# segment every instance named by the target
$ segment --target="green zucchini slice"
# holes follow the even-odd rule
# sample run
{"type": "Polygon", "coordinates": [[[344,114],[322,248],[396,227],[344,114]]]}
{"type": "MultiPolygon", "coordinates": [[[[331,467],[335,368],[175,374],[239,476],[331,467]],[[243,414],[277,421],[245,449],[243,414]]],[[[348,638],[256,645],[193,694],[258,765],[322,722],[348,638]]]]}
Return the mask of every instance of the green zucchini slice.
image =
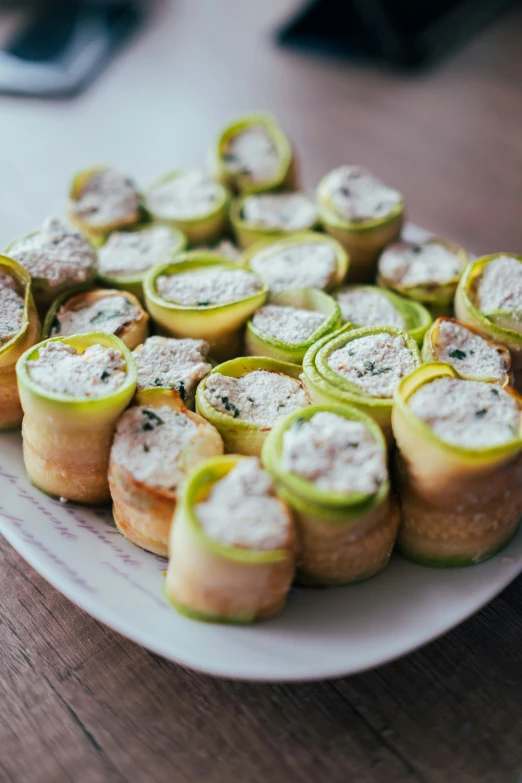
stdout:
{"type": "Polygon", "coordinates": [[[522,510],[522,400],[512,389],[502,389],[489,383],[462,379],[450,364],[435,362],[423,365],[403,380],[396,391],[392,419],[394,437],[398,446],[396,472],[401,505],[401,523],[398,540],[398,548],[406,557],[428,565],[443,567],[470,565],[486,559],[503,547],[516,532],[522,510]],[[494,413],[496,406],[502,406],[502,417],[507,409],[514,424],[494,413]],[[428,394],[436,395],[430,403],[428,394]]]}
{"type": "Polygon", "coordinates": [[[246,624],[272,616],[283,608],[295,571],[296,543],[293,519],[286,503],[275,496],[268,476],[259,468],[257,460],[231,455],[212,459],[202,464],[190,475],[177,507],[170,535],[170,556],[165,589],[166,597],[179,612],[193,619],[219,623],[246,624]]]}
{"type": "Polygon", "coordinates": [[[387,450],[383,434],[372,418],[350,406],[328,405],[313,405],[301,411],[297,411],[279,423],[269,435],[263,448],[263,463],[274,479],[277,489],[290,505],[296,520],[300,545],[298,567],[298,580],[303,583],[319,585],[348,584],[368,578],[383,569],[388,561],[396,539],[399,517],[397,504],[391,494],[387,468],[387,450]]]}

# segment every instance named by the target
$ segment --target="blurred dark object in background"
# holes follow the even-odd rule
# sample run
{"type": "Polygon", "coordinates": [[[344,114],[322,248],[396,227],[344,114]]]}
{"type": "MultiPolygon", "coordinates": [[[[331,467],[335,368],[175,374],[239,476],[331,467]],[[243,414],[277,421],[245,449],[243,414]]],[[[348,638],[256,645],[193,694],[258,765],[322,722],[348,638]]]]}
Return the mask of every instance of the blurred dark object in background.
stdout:
{"type": "Polygon", "coordinates": [[[29,12],[27,24],[0,52],[0,92],[45,97],[73,94],[85,88],[109,61],[115,51],[138,26],[143,17],[143,7],[141,3],[128,0],[53,0],[45,3],[21,3],[22,7],[36,5],[35,11],[29,12]]]}
{"type": "Polygon", "coordinates": [[[406,68],[416,68],[428,65],[472,35],[506,9],[517,4],[514,0],[313,0],[277,34],[279,43],[328,54],[357,59],[370,60],[406,68]]]}

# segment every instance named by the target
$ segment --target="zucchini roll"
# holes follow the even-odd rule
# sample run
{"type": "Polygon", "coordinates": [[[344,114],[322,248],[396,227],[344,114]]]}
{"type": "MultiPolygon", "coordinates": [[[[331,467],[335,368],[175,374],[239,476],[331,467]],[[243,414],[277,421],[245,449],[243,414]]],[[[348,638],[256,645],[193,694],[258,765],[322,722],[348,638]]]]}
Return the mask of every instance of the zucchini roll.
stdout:
{"type": "Polygon", "coordinates": [[[150,314],[165,334],[177,337],[189,337],[206,340],[210,346],[212,356],[219,360],[227,358],[239,352],[242,342],[242,328],[247,320],[266,300],[267,288],[256,274],[241,268],[235,263],[211,253],[193,252],[179,255],[175,263],[157,266],[149,272],[144,281],[145,300],[150,314]]]}
{"type": "Polygon", "coordinates": [[[301,365],[307,351],[313,343],[335,330],[342,324],[339,307],[333,299],[321,290],[309,288],[307,289],[284,291],[271,298],[270,302],[258,310],[248,322],[245,337],[247,353],[253,356],[264,356],[301,365]]]}
{"type": "Polygon", "coordinates": [[[378,283],[425,305],[435,317],[452,314],[454,297],[460,277],[468,261],[468,254],[464,249],[446,240],[433,238],[421,243],[400,241],[390,246],[381,255],[378,265],[378,283]]]}
{"type": "Polygon", "coordinates": [[[50,309],[45,320],[42,337],[67,337],[77,334],[85,334],[94,331],[118,336],[128,348],[133,349],[144,341],[148,334],[148,325],[149,317],[135,296],[127,291],[104,289],[98,289],[71,295],[66,294],[56,300],[50,309]]]}
{"type": "Polygon", "coordinates": [[[96,504],[108,502],[110,498],[107,474],[112,437],[117,420],[132,398],[136,387],[136,368],[130,352],[123,342],[113,335],[97,333],[60,338],[53,338],[40,343],[24,353],[17,364],[18,385],[24,416],[22,432],[25,467],[30,480],[37,487],[48,494],[83,503],[96,504]]]}
{"type": "Polygon", "coordinates": [[[406,331],[421,346],[425,334],[432,322],[432,316],[425,307],[419,303],[395,294],[387,289],[380,289],[374,286],[352,285],[339,288],[332,294],[340,308],[343,322],[348,323],[356,328],[368,326],[390,326],[406,331]]]}
{"type": "Polygon", "coordinates": [[[358,166],[342,166],[328,173],[319,184],[317,193],[320,220],[326,231],[341,243],[350,256],[349,282],[369,282],[374,280],[378,258],[383,249],[400,235],[404,219],[404,201],[401,193],[387,186],[366,170],[358,166]]]}
{"type": "Polygon", "coordinates": [[[176,609],[191,618],[212,622],[246,624],[274,615],[284,607],[295,569],[295,532],[292,516],[285,502],[276,496],[270,478],[255,458],[244,458],[233,455],[208,460],[191,474],[178,504],[170,536],[170,557],[166,580],[166,596],[176,609]]]}
{"type": "Polygon", "coordinates": [[[271,193],[251,194],[237,198],[232,202],[230,216],[232,225],[239,247],[246,248],[260,240],[270,240],[279,239],[297,232],[310,230],[316,227],[318,219],[318,212],[315,202],[304,193],[296,192],[287,192],[283,193],[271,193]]]}
{"type": "Polygon", "coordinates": [[[294,411],[309,405],[309,399],[300,379],[302,368],[297,365],[261,357],[246,357],[232,360],[219,365],[200,383],[196,395],[196,410],[218,429],[224,441],[226,452],[258,457],[267,434],[277,421],[294,411]]]}
{"type": "Polygon", "coordinates": [[[37,306],[43,314],[59,295],[81,287],[88,287],[95,280],[97,265],[96,252],[87,240],[80,234],[66,225],[56,218],[48,218],[39,230],[12,242],[5,251],[11,257],[27,269],[32,279],[32,292],[37,306]]]}
{"type": "Polygon", "coordinates": [[[487,383],[460,378],[454,368],[445,363],[429,363],[422,366],[402,381],[396,392],[393,414],[393,429],[398,448],[397,474],[402,516],[398,545],[404,556],[424,564],[443,567],[469,565],[486,559],[503,547],[516,532],[522,510],[522,401],[516,392],[487,383]]]}
{"type": "Polygon", "coordinates": [[[291,189],[296,186],[295,163],[291,143],[274,118],[269,115],[250,115],[236,121],[222,131],[211,153],[211,165],[214,176],[223,184],[235,192],[247,193],[291,189]]]}
{"type": "Polygon", "coordinates": [[[139,392],[132,407],[126,410],[118,421],[110,454],[109,483],[113,506],[113,514],[118,529],[131,542],[147,550],[163,556],[168,555],[168,536],[180,488],[189,472],[204,460],[223,453],[223,443],[217,430],[201,417],[187,410],[175,391],[157,388],[139,392]]]}
{"type": "Polygon", "coordinates": [[[111,233],[98,249],[98,279],[100,283],[111,288],[123,289],[132,293],[141,300],[143,299],[143,280],[148,270],[159,263],[165,263],[186,248],[187,240],[183,233],[175,228],[152,224],[145,225],[111,233]]]}
{"type": "Polygon", "coordinates": [[[31,279],[27,270],[14,261],[4,256],[0,256],[0,431],[18,425],[23,417],[17,386],[16,369],[17,360],[25,351],[39,340],[40,324],[31,291],[31,279]]]}
{"type": "Polygon", "coordinates": [[[391,415],[394,391],[401,379],[413,371],[422,362],[416,341],[406,333],[393,327],[365,327],[353,330],[348,326],[314,344],[306,354],[303,364],[305,386],[313,403],[340,404],[353,406],[373,417],[382,428],[387,438],[391,439],[391,415]]]}
{"type": "Polygon", "coordinates": [[[399,520],[398,506],[391,495],[387,467],[386,444],[380,429],[371,418],[349,406],[313,405],[286,418],[270,433],[263,448],[263,464],[274,479],[277,490],[288,503],[296,519],[298,542],[298,581],[315,585],[346,584],[365,579],[377,573],[387,564],[395,542],[399,520]]]}
{"type": "Polygon", "coordinates": [[[261,241],[251,246],[243,255],[244,264],[264,280],[272,295],[289,289],[315,288],[328,291],[340,285],[346,276],[349,263],[348,257],[340,244],[329,237],[317,232],[301,232],[275,242],[261,241]]]}
{"type": "Polygon", "coordinates": [[[69,217],[72,223],[95,244],[99,244],[107,236],[115,230],[133,226],[145,218],[140,196],[133,182],[119,171],[105,166],[96,166],[83,171],[74,177],[69,196],[69,217]]]}
{"type": "Polygon", "coordinates": [[[210,347],[204,340],[170,338],[158,336],[152,336],[134,350],[133,355],[138,371],[137,385],[138,391],[154,388],[162,388],[176,391],[186,407],[193,410],[195,405],[195,395],[197,384],[212,370],[212,365],[205,360],[210,347]]]}
{"type": "Polygon", "coordinates": [[[422,358],[424,362],[443,362],[451,365],[461,377],[470,380],[479,380],[499,384],[503,386],[509,385],[511,380],[511,357],[508,349],[500,344],[481,336],[477,330],[461,324],[456,320],[448,318],[439,318],[433,324],[425,335],[422,351],[422,358]]]}
{"type": "Polygon", "coordinates": [[[177,170],[167,175],[150,187],[146,197],[146,209],[155,221],[174,227],[185,235],[192,246],[219,241],[228,228],[229,193],[226,188],[204,172],[196,170],[177,170]]]}
{"type": "MultiPolygon", "coordinates": [[[[509,254],[495,254],[478,259],[467,267],[461,278],[455,300],[455,309],[458,320],[479,330],[481,334],[503,344],[510,350],[513,361],[513,368],[516,376],[522,371],[522,257],[509,254]]],[[[518,384],[520,379],[516,377],[518,384]]]]}

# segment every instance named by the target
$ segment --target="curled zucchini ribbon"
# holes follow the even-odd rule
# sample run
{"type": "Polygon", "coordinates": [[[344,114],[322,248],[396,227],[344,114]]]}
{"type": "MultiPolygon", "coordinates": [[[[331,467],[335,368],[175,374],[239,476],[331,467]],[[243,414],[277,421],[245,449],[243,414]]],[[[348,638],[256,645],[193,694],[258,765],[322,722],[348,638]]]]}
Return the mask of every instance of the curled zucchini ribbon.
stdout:
{"type": "Polygon", "coordinates": [[[224,441],[226,452],[239,454],[247,456],[260,456],[263,444],[271,428],[234,417],[217,410],[210,404],[205,395],[208,379],[215,373],[220,373],[225,376],[239,378],[252,371],[261,370],[275,372],[299,380],[303,369],[298,365],[262,357],[242,357],[225,362],[215,367],[208,376],[201,381],[196,392],[196,411],[216,427],[224,441]]]}
{"type": "Polygon", "coordinates": [[[99,333],[91,333],[44,341],[26,351],[17,363],[18,386],[24,415],[22,435],[26,471],[32,483],[47,494],[89,504],[105,503],[110,500],[108,477],[109,454],[116,421],[132,399],[136,389],[137,371],[130,351],[116,336],[99,333]],[[96,344],[119,351],[126,362],[126,379],[116,391],[104,397],[90,398],[76,398],[46,390],[32,380],[26,363],[38,357],[39,350],[50,342],[62,342],[81,352],[96,344]]]}
{"type": "MultiPolygon", "coordinates": [[[[405,331],[417,342],[419,346],[423,343],[424,336],[433,321],[431,314],[421,303],[412,300],[399,295],[387,289],[377,289],[372,285],[349,285],[337,289],[333,292],[333,296],[336,296],[344,291],[351,291],[355,292],[360,291],[361,293],[378,291],[380,295],[385,296],[392,305],[398,314],[401,315],[405,322],[405,331]]],[[[351,323],[354,328],[362,328],[362,324],[351,323]]]]}
{"type": "Polygon", "coordinates": [[[282,463],[283,441],[285,432],[290,429],[297,419],[309,420],[318,412],[329,412],[364,425],[385,453],[386,444],[381,430],[371,418],[352,407],[332,405],[312,405],[300,411],[296,411],[280,422],[267,437],[262,454],[263,465],[273,478],[278,492],[288,503],[293,512],[297,527],[298,546],[297,578],[302,584],[319,585],[349,584],[368,578],[382,570],[387,564],[396,539],[399,517],[398,506],[391,493],[389,479],[384,480],[373,495],[359,492],[341,493],[318,489],[313,482],[284,470],[282,463]]]}
{"type": "MultiPolygon", "coordinates": [[[[441,377],[461,377],[449,364],[435,362],[423,365],[403,379],[396,392],[393,413],[393,430],[398,448],[396,470],[401,509],[401,522],[398,539],[398,549],[405,557],[427,565],[442,567],[466,566],[483,561],[505,546],[517,530],[522,510],[522,441],[520,432],[511,442],[498,446],[473,450],[448,444],[442,440],[408,408],[408,399],[423,385],[441,377]]],[[[507,390],[519,399],[515,392],[507,390]]]]}
{"type": "MultiPolygon", "coordinates": [[[[116,296],[123,297],[138,310],[138,318],[127,321],[114,334],[131,350],[142,344],[149,334],[148,322],[149,317],[137,298],[130,292],[121,290],[95,289],[90,291],[77,293],[73,295],[67,293],[57,298],[47,313],[42,330],[42,338],[46,339],[51,336],[54,328],[59,324],[58,313],[63,305],[73,311],[94,305],[98,302],[116,296]]],[[[58,331],[56,336],[60,336],[58,331]]]]}
{"type": "Polygon", "coordinates": [[[233,199],[230,209],[230,221],[239,247],[245,249],[262,240],[267,241],[272,241],[280,239],[317,228],[318,222],[318,218],[317,213],[314,219],[298,231],[294,230],[286,230],[283,228],[269,228],[246,220],[243,214],[243,207],[245,200],[250,194],[233,199]]]}
{"type": "MultiPolygon", "coordinates": [[[[69,210],[69,216],[70,222],[86,236],[94,246],[99,246],[109,234],[116,230],[123,229],[136,225],[147,218],[147,214],[141,201],[141,197],[139,197],[138,209],[132,211],[126,216],[117,220],[104,224],[98,225],[93,225],[87,220],[83,219],[73,210],[69,210]]],[[[75,176],[72,182],[69,195],[70,202],[74,203],[79,200],[90,180],[102,172],[106,170],[107,166],[94,166],[82,171],[75,176]]]]}
{"type": "Polygon", "coordinates": [[[170,336],[203,339],[209,343],[211,355],[218,360],[226,359],[238,353],[241,347],[243,326],[249,317],[264,303],[267,296],[267,287],[263,284],[261,289],[252,295],[237,301],[224,304],[193,306],[185,306],[161,297],[157,290],[156,280],[162,275],[180,273],[208,268],[238,269],[238,265],[225,258],[218,257],[213,253],[195,251],[179,255],[177,262],[159,265],[150,270],[144,281],[145,300],[149,313],[160,327],[162,333],[170,336]]]}
{"type": "MultiPolygon", "coordinates": [[[[221,183],[214,183],[219,193],[216,203],[207,213],[190,218],[173,218],[167,217],[156,211],[145,194],[145,202],[148,213],[157,223],[166,225],[183,234],[191,245],[210,244],[216,242],[226,233],[229,224],[228,215],[230,195],[227,189],[221,183]]],[[[153,184],[149,189],[150,194],[157,188],[177,179],[184,174],[185,170],[177,170],[168,174],[153,184]]]]}
{"type": "MultiPolygon", "coordinates": [[[[109,467],[109,483],[113,506],[113,516],[119,531],[130,541],[138,546],[162,556],[168,556],[168,538],[174,512],[177,505],[179,490],[160,486],[136,479],[126,467],[117,463],[111,455],[109,467]]],[[[188,473],[201,462],[206,459],[223,453],[223,444],[217,431],[201,417],[187,410],[181,401],[176,390],[158,389],[145,390],[137,394],[134,400],[134,405],[155,409],[166,406],[187,416],[197,426],[197,433],[184,449],[179,458],[179,467],[184,473],[188,473]]]]}
{"type": "MultiPolygon", "coordinates": [[[[462,323],[475,328],[484,336],[503,344],[509,349],[512,357],[515,376],[519,375],[522,370],[522,313],[518,311],[502,310],[489,313],[482,312],[476,304],[476,288],[480,278],[487,264],[504,254],[499,253],[483,257],[467,266],[460,280],[455,299],[455,311],[458,320],[462,323]]],[[[509,255],[522,263],[522,256],[509,255]]],[[[517,379],[517,386],[521,382],[517,379]]]]}
{"type": "Polygon", "coordinates": [[[324,229],[342,245],[350,256],[350,267],[348,277],[349,282],[374,282],[379,255],[385,247],[399,237],[404,221],[404,202],[399,202],[385,217],[352,221],[347,219],[338,212],[331,198],[328,175],[318,184],[317,197],[319,209],[319,217],[324,229]]]}
{"type": "Polygon", "coordinates": [[[252,318],[248,321],[245,336],[245,341],[247,353],[252,356],[262,356],[296,364],[301,364],[308,349],[319,339],[339,328],[341,324],[341,315],[339,307],[333,298],[319,289],[296,289],[282,292],[270,298],[269,304],[303,309],[322,314],[324,318],[323,323],[302,343],[289,343],[272,336],[264,334],[255,324],[252,318]]]}
{"type": "MultiPolygon", "coordinates": [[[[421,354],[424,363],[443,361],[439,358],[440,348],[440,329],[443,322],[460,323],[454,319],[442,317],[434,321],[432,325],[426,333],[422,347],[421,354]]],[[[475,380],[499,384],[503,387],[509,386],[513,380],[513,374],[511,370],[511,366],[512,362],[510,352],[506,347],[491,339],[483,335],[481,335],[492,348],[502,357],[506,370],[505,376],[501,379],[474,375],[468,375],[461,371],[458,373],[460,377],[469,380],[475,380]]],[[[468,325],[468,329],[478,335],[482,333],[476,328],[468,325]]]]}
{"type": "Polygon", "coordinates": [[[402,337],[416,365],[421,365],[420,353],[416,342],[410,335],[396,328],[390,327],[365,327],[353,330],[349,325],[313,344],[303,359],[304,383],[312,402],[319,404],[333,404],[352,406],[373,418],[382,429],[388,442],[392,441],[391,418],[393,399],[370,396],[361,388],[335,372],[328,364],[328,358],[332,352],[343,347],[352,340],[372,335],[383,333],[402,337]]]}
{"type": "Polygon", "coordinates": [[[252,245],[243,253],[242,264],[252,271],[251,263],[255,256],[264,255],[265,250],[268,256],[276,252],[282,252],[303,244],[326,244],[330,245],[335,254],[335,269],[324,290],[330,291],[338,286],[344,281],[351,261],[342,246],[335,240],[317,231],[297,232],[285,238],[277,240],[261,240],[252,245]]]}
{"type": "Polygon", "coordinates": [[[295,188],[297,184],[296,163],[291,143],[275,118],[268,114],[252,114],[239,119],[228,126],[222,131],[210,153],[210,161],[211,171],[217,180],[234,192],[247,193],[253,193],[291,189],[295,188]],[[231,172],[226,164],[227,147],[231,139],[239,133],[253,127],[259,127],[264,131],[274,146],[278,156],[278,164],[272,176],[263,180],[253,180],[248,172],[231,172]]]}
{"type": "Polygon", "coordinates": [[[0,272],[5,274],[14,279],[21,293],[23,292],[24,304],[23,319],[19,330],[13,334],[12,338],[0,344],[0,430],[8,429],[19,424],[23,415],[18,392],[16,374],[16,363],[22,354],[39,340],[40,326],[38,315],[31,291],[31,278],[26,269],[16,262],[4,256],[0,256],[0,272]]]}
{"type": "MultiPolygon", "coordinates": [[[[430,312],[434,318],[452,315],[454,298],[460,278],[460,274],[443,283],[435,282],[409,285],[405,285],[391,281],[380,272],[377,281],[379,286],[392,289],[398,293],[424,305],[430,312]]],[[[452,242],[439,238],[428,241],[444,246],[460,260],[462,268],[468,263],[469,257],[466,250],[452,242]]]]}
{"type": "MultiPolygon", "coordinates": [[[[167,573],[165,591],[168,599],[178,611],[195,619],[212,622],[245,624],[274,615],[282,609],[293,578],[295,567],[295,535],[293,531],[285,547],[275,550],[248,549],[221,543],[208,536],[201,527],[195,512],[195,505],[204,500],[216,482],[225,477],[242,458],[231,454],[206,461],[193,472],[185,485],[176,512],[170,535],[170,559],[167,573]]],[[[246,517],[243,524],[248,525],[249,521],[246,517]]],[[[290,510],[286,508],[287,513],[290,520],[290,510]]]]}
{"type": "MultiPolygon", "coordinates": [[[[131,293],[142,302],[143,300],[143,281],[149,269],[145,269],[141,271],[131,274],[102,274],[98,272],[97,279],[100,284],[109,288],[125,290],[131,293]]],[[[169,256],[173,257],[185,250],[187,243],[187,238],[181,231],[174,227],[169,226],[175,244],[169,256]]],[[[146,224],[128,228],[126,232],[137,232],[148,231],[156,225],[155,223],[146,223],[146,224]]],[[[99,245],[102,246],[110,238],[110,234],[100,239],[99,245]]]]}

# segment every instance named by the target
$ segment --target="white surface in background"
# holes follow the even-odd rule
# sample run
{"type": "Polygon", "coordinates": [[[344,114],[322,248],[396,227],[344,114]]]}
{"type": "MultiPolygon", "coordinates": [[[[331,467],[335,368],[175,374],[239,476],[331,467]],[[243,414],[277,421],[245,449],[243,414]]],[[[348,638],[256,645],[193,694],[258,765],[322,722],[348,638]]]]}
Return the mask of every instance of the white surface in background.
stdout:
{"type": "Polygon", "coordinates": [[[22,26],[27,15],[26,11],[20,10],[8,10],[10,11],[1,10],[1,3],[0,5],[0,46],[5,45],[11,38],[22,26]]]}
{"type": "MultiPolygon", "coordinates": [[[[270,109],[270,95],[257,95],[254,106],[248,84],[242,84],[240,68],[233,91],[227,85],[231,61],[239,63],[247,41],[239,40],[233,50],[221,43],[220,30],[226,22],[216,0],[201,0],[201,38],[187,45],[184,17],[192,0],[159,1],[148,23],[115,58],[105,71],[85,93],[73,99],[25,99],[0,96],[0,249],[15,237],[32,231],[50,213],[63,213],[70,180],[76,171],[97,163],[109,163],[122,169],[145,187],[173,168],[205,164],[208,148],[220,127],[235,115],[258,108],[270,109]]],[[[259,9],[259,20],[267,20],[267,4],[283,17],[294,3],[266,0],[264,7],[259,9]]],[[[243,12],[241,0],[226,3],[227,9],[235,8],[240,18],[243,12]]],[[[269,30],[259,29],[259,48],[265,48],[269,30]]],[[[255,16],[249,8],[248,19],[255,25],[255,16]]],[[[252,34],[247,42],[252,53],[252,34]]]]}

